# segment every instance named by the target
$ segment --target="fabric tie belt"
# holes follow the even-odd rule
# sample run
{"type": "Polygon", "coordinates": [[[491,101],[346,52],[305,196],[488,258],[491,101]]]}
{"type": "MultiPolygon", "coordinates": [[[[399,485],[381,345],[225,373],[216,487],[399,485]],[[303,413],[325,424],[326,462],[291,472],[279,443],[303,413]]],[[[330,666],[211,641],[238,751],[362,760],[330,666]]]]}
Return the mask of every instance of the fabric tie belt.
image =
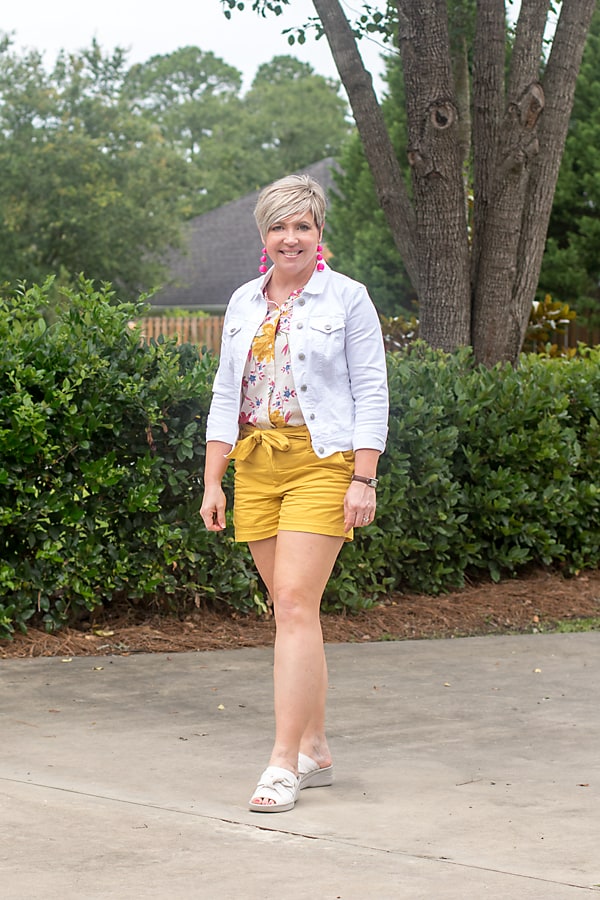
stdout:
{"type": "Polygon", "coordinates": [[[310,439],[308,429],[305,425],[296,427],[267,429],[254,428],[242,430],[242,435],[226,458],[242,461],[247,459],[260,443],[261,443],[272,461],[273,456],[273,450],[288,451],[291,445],[290,440],[302,438],[305,442],[310,439]]]}

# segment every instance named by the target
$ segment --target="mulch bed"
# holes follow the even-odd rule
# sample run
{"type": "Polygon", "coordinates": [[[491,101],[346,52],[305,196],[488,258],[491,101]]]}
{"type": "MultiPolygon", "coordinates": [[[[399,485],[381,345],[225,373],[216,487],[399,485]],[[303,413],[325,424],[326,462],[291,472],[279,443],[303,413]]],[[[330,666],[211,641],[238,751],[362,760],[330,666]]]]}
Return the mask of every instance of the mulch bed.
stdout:
{"type": "MultiPolygon", "coordinates": [[[[322,614],[323,637],[327,643],[436,638],[508,633],[527,633],[553,630],[560,621],[600,617],[600,570],[590,570],[568,580],[559,574],[538,571],[496,584],[489,582],[469,586],[461,590],[434,597],[412,593],[391,595],[375,608],[355,613],[322,614]]],[[[202,608],[182,617],[155,614],[142,617],[133,607],[117,606],[103,611],[93,620],[51,634],[32,626],[25,635],[17,634],[12,641],[0,641],[0,658],[103,656],[139,653],[171,653],[272,645],[275,629],[273,617],[238,614],[202,608]]]]}

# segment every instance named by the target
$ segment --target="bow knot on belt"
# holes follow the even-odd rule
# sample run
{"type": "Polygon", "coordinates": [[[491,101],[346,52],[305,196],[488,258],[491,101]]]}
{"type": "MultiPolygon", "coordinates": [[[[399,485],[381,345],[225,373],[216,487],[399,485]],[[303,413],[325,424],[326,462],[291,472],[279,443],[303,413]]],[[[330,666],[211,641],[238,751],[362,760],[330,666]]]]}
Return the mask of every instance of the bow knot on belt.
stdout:
{"type": "Polygon", "coordinates": [[[256,428],[239,440],[228,455],[228,458],[236,459],[240,461],[245,460],[249,457],[259,444],[262,444],[271,459],[274,450],[287,451],[290,449],[290,441],[288,436],[279,429],[260,429],[256,428]]]}

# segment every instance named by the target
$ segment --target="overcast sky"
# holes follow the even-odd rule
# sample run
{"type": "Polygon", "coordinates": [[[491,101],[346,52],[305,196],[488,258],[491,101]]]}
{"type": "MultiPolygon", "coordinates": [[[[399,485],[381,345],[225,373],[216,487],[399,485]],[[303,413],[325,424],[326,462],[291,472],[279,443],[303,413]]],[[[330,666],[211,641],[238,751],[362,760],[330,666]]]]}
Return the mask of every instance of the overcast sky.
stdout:
{"type": "MultiPolygon", "coordinates": [[[[205,52],[210,51],[242,72],[244,76],[244,89],[248,88],[259,65],[270,60],[276,55],[289,54],[310,63],[317,73],[339,80],[325,38],[317,42],[310,38],[304,46],[290,47],[281,32],[284,28],[303,24],[315,11],[311,0],[294,0],[282,16],[262,18],[250,10],[251,0],[247,0],[246,10],[232,14],[231,20],[224,19],[220,0],[69,0],[18,0],[3,5],[0,29],[13,35],[15,49],[33,48],[43,53],[47,64],[52,64],[60,50],[76,51],[89,46],[94,37],[106,52],[118,46],[128,49],[130,63],[144,61],[156,54],[166,54],[182,46],[195,45],[205,52]]],[[[381,91],[381,81],[377,78],[383,67],[380,59],[381,49],[373,42],[362,40],[360,48],[366,67],[372,72],[377,90],[381,91]]],[[[362,0],[342,0],[348,16],[362,5],[362,0]]],[[[370,0],[371,6],[383,8],[386,0],[370,0]]]]}

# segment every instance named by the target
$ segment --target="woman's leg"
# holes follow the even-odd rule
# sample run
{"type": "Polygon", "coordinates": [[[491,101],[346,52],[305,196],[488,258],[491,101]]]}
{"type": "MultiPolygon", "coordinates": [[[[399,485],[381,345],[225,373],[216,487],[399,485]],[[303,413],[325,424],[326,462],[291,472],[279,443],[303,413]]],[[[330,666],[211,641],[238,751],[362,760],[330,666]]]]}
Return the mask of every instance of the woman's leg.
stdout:
{"type": "Polygon", "coordinates": [[[327,687],[327,672],[319,614],[321,598],[344,538],[298,532],[280,531],[278,536],[249,544],[255,562],[273,600],[276,622],[274,665],[275,742],[269,763],[297,773],[298,751],[305,753],[322,766],[331,763],[325,733],[325,711],[327,687]]]}

